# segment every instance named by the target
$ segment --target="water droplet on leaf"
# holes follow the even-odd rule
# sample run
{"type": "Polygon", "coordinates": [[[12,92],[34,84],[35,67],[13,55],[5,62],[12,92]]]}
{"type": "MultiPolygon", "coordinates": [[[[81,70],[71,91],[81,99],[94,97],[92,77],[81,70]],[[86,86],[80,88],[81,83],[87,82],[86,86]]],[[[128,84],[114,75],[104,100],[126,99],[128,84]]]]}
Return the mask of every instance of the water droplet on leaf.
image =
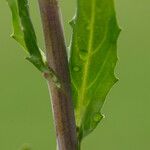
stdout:
{"type": "Polygon", "coordinates": [[[80,70],[79,66],[75,66],[74,68],[73,66],[73,71],[79,72],[78,71],[80,70]]]}
{"type": "Polygon", "coordinates": [[[87,26],[86,29],[89,30],[90,30],[90,26],[87,26]]]}
{"type": "Polygon", "coordinates": [[[100,113],[96,113],[93,118],[93,119],[95,122],[99,122],[103,117],[100,113]]]}
{"type": "Polygon", "coordinates": [[[80,55],[80,59],[83,59],[81,60],[86,61],[88,55],[88,51],[84,50],[80,50],[79,57],[80,55]]]}

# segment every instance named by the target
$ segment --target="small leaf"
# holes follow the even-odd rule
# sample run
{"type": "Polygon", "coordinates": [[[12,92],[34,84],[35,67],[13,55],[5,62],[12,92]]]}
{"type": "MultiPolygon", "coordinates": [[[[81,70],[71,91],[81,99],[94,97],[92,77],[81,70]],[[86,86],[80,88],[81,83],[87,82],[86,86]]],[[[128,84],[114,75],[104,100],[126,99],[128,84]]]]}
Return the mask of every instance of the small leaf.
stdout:
{"type": "Polygon", "coordinates": [[[103,117],[101,114],[101,109],[104,103],[106,97],[108,93],[111,88],[117,81],[117,80],[114,74],[114,70],[116,65],[117,59],[117,40],[120,30],[117,24],[116,17],[113,0],[78,0],[76,17],[70,23],[73,29],[73,34],[71,44],[70,68],[72,84],[72,91],[75,110],[76,123],[79,139],[80,140],[94,130],[97,125],[103,117]]]}
{"type": "Polygon", "coordinates": [[[35,32],[30,18],[29,9],[28,0],[5,0],[7,1],[11,11],[12,15],[13,27],[13,31],[14,29],[12,36],[26,51],[29,55],[26,59],[34,65],[37,69],[41,71],[47,80],[52,80],[57,87],[60,88],[61,88],[61,84],[56,74],[55,73],[47,64],[46,58],[44,53],[38,46],[35,32]]]}
{"type": "Polygon", "coordinates": [[[43,59],[45,57],[43,53],[38,46],[37,43],[35,32],[30,18],[28,5],[28,1],[26,0],[7,0],[7,1],[12,13],[13,29],[14,30],[12,36],[28,53],[30,56],[26,59],[28,60],[42,72],[49,70],[43,59]]]}

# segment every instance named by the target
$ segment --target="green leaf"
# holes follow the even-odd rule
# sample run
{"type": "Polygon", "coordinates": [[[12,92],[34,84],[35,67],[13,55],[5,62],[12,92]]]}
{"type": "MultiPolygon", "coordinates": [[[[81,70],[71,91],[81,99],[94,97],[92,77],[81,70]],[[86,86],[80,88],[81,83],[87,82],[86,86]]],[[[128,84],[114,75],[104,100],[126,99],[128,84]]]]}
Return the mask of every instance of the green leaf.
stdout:
{"type": "Polygon", "coordinates": [[[20,19],[18,11],[18,8],[16,0],[5,0],[7,1],[12,13],[13,28],[13,30],[14,30],[12,35],[11,36],[22,46],[23,46],[24,49],[26,49],[25,43],[24,40],[24,36],[21,28],[20,19]]]}
{"type": "Polygon", "coordinates": [[[14,29],[12,36],[24,49],[28,52],[29,56],[27,59],[28,60],[42,72],[48,71],[48,68],[43,59],[44,58],[45,58],[44,54],[41,51],[37,44],[37,42],[35,32],[30,18],[28,5],[28,1],[26,0],[7,0],[9,6],[11,10],[12,15],[13,27],[13,31],[14,29]]]}
{"type": "Polygon", "coordinates": [[[29,9],[28,0],[5,0],[7,1],[11,11],[12,15],[13,27],[13,31],[14,29],[12,36],[26,51],[29,55],[26,59],[32,63],[35,67],[43,73],[46,79],[51,80],[52,80],[59,89],[61,86],[60,82],[54,71],[50,68],[49,68],[47,64],[45,55],[43,51],[38,47],[36,36],[33,25],[32,24],[29,12],[29,9]]]}
{"type": "Polygon", "coordinates": [[[75,110],[76,124],[78,132],[79,140],[80,140],[94,130],[97,125],[103,117],[101,114],[101,109],[104,103],[106,97],[111,88],[117,81],[117,80],[114,74],[114,70],[116,65],[117,59],[117,39],[120,32],[120,29],[117,24],[115,9],[113,0],[77,0],[77,12],[74,18],[70,23],[73,29],[73,35],[71,43],[70,68],[72,84],[72,91],[75,110]]]}

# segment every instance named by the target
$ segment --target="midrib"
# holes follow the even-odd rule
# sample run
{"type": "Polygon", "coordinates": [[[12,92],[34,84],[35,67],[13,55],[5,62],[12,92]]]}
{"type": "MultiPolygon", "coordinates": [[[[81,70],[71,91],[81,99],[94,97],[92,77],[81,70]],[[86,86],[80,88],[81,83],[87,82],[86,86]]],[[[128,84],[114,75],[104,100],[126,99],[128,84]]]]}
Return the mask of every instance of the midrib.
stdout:
{"type": "Polygon", "coordinates": [[[78,101],[77,99],[78,105],[77,109],[78,107],[79,109],[77,113],[77,115],[79,115],[81,119],[77,120],[77,125],[80,126],[82,121],[82,116],[80,116],[84,114],[84,110],[82,106],[84,105],[85,94],[86,90],[87,80],[89,68],[90,60],[91,55],[90,55],[92,50],[93,40],[93,35],[94,31],[93,29],[95,28],[93,28],[95,21],[95,9],[96,3],[95,5],[95,0],[93,0],[92,3],[91,7],[92,6],[91,12],[92,12],[91,18],[90,21],[91,19],[90,27],[91,31],[90,29],[90,36],[88,44],[88,53],[87,60],[84,66],[83,72],[83,76],[84,76],[82,84],[80,90],[79,90],[81,94],[78,95],[78,101]]]}

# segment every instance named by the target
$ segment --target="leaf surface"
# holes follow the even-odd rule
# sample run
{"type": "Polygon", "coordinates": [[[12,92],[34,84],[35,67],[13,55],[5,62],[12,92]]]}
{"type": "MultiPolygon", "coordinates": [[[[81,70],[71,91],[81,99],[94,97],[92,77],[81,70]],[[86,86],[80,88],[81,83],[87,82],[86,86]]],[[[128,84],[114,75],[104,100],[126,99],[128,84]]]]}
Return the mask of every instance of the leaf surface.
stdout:
{"type": "Polygon", "coordinates": [[[42,53],[39,47],[38,48],[35,32],[30,18],[29,11],[28,1],[26,0],[5,0],[7,1],[9,6],[11,10],[12,15],[13,27],[13,32],[12,37],[28,52],[29,56],[27,59],[28,60],[38,69],[42,72],[44,72],[48,70],[47,66],[45,65],[44,58],[45,57],[43,51],[42,53]]]}
{"type": "Polygon", "coordinates": [[[101,109],[104,103],[106,97],[108,93],[111,88],[117,81],[117,80],[114,74],[114,70],[116,65],[117,59],[117,40],[120,30],[117,24],[115,9],[113,0],[77,0],[77,10],[76,15],[70,23],[73,29],[73,34],[70,49],[70,60],[69,60],[71,76],[72,86],[72,91],[75,110],[76,124],[78,131],[79,140],[80,140],[94,130],[97,125],[103,117],[101,114],[101,109]]]}

